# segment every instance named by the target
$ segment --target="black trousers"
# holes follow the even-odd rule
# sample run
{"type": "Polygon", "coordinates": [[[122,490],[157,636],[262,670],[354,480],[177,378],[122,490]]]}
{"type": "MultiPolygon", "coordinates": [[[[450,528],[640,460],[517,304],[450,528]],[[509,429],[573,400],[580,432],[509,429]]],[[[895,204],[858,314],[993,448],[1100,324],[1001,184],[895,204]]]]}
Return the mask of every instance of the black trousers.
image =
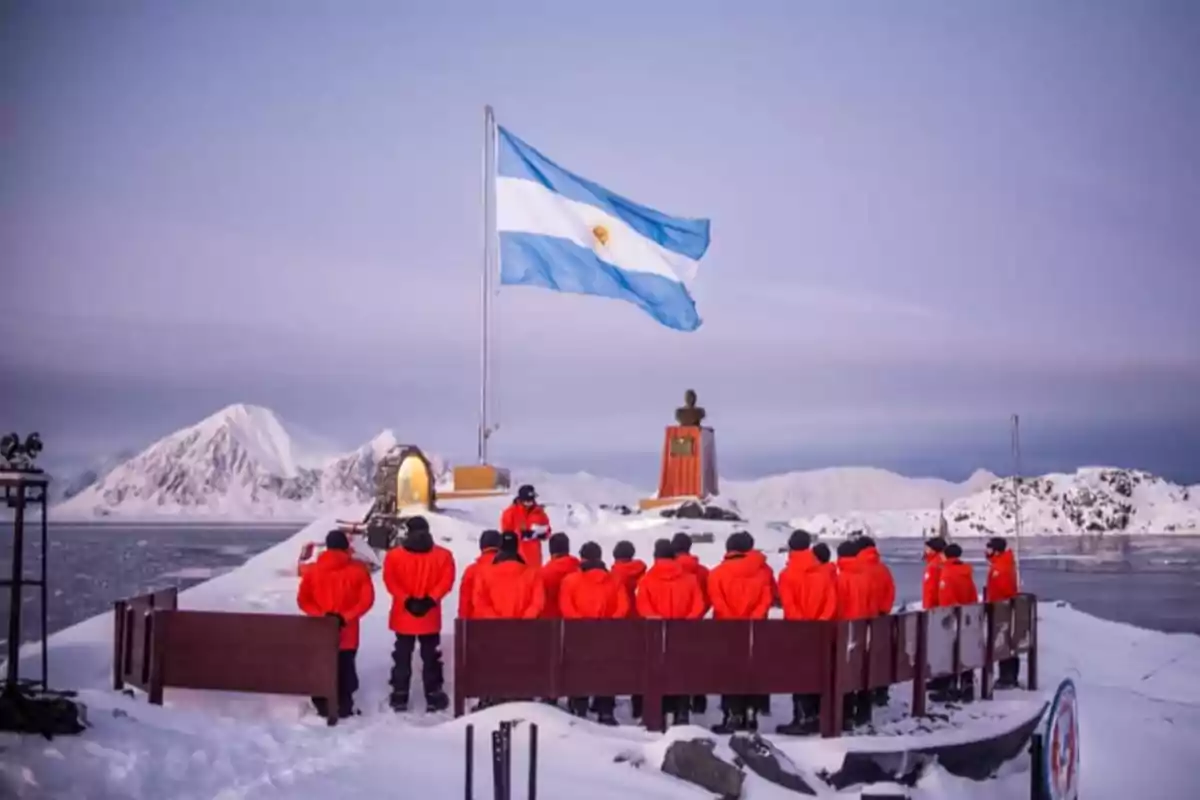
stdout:
{"type": "Polygon", "coordinates": [[[571,713],[577,716],[584,717],[588,714],[589,705],[599,715],[613,715],[615,707],[615,698],[610,696],[597,696],[590,699],[586,697],[570,698],[568,704],[571,713]]]}
{"type": "MultiPolygon", "coordinates": [[[[340,650],[338,654],[337,673],[339,713],[342,715],[349,714],[353,708],[353,694],[359,689],[359,681],[356,666],[356,660],[357,650],[340,650]]],[[[321,716],[328,716],[328,710],[325,698],[312,697],[312,700],[321,716]]]]}
{"type": "Polygon", "coordinates": [[[439,633],[416,636],[412,635],[397,634],[392,656],[393,664],[391,674],[392,695],[405,700],[409,697],[412,672],[412,659],[414,648],[418,643],[422,662],[422,678],[425,694],[427,698],[443,691],[444,677],[439,633]]]}
{"type": "Polygon", "coordinates": [[[820,714],[820,706],[821,694],[793,694],[793,699],[796,715],[801,721],[805,720],[818,718],[820,714]]]}
{"type": "Polygon", "coordinates": [[[1003,659],[999,661],[999,679],[1002,683],[1017,684],[1019,679],[1020,665],[1020,657],[1013,657],[1011,658],[1003,659]]]}

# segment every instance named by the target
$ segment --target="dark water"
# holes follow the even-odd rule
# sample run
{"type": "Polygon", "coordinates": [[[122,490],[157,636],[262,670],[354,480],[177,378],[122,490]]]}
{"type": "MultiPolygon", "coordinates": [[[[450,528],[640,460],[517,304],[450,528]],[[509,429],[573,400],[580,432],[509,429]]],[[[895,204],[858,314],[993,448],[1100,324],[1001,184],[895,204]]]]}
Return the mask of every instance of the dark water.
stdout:
{"type": "MultiPolygon", "coordinates": [[[[301,526],[211,525],[50,524],[48,534],[48,631],[53,633],[111,608],[112,601],[151,589],[173,586],[185,588],[239,566],[255,555],[292,535],[301,526]]],[[[22,641],[36,639],[40,634],[40,612],[38,588],[27,588],[22,605],[22,641]]],[[[40,520],[26,526],[24,565],[26,578],[40,578],[41,563],[40,520]]],[[[13,533],[12,524],[0,525],[0,580],[11,578],[13,533]]],[[[8,640],[9,588],[0,588],[0,644],[8,640]]]]}
{"type": "MultiPolygon", "coordinates": [[[[1022,538],[1020,550],[1020,575],[1023,589],[1044,599],[1063,600],[1086,612],[1102,618],[1168,632],[1200,633],[1200,536],[1118,536],[1108,535],[1101,537],[1052,537],[1022,538]]],[[[922,572],[922,543],[918,540],[882,540],[878,546],[896,576],[898,601],[919,601],[922,572]]],[[[987,576],[983,553],[984,540],[961,539],[965,559],[975,567],[976,584],[982,589],[987,576]]]]}

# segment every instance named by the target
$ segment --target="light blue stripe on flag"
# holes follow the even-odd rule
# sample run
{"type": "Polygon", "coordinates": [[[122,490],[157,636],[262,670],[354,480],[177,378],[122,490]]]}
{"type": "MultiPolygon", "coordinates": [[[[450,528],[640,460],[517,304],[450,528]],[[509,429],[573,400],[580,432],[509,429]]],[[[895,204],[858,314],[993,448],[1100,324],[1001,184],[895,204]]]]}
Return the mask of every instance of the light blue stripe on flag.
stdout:
{"type": "Polygon", "coordinates": [[[497,229],[500,241],[501,284],[539,286],[550,290],[608,297],[633,302],[664,325],[680,331],[693,331],[702,324],[685,283],[693,278],[709,243],[709,220],[673,217],[633,202],[560,167],[501,127],[496,188],[497,229]]]}

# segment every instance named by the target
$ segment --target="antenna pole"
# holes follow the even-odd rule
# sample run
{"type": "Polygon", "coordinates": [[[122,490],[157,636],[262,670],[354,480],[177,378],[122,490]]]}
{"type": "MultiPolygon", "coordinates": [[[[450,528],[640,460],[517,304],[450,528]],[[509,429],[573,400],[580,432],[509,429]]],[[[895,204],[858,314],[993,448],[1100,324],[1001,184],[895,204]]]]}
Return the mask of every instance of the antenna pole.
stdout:
{"type": "Polygon", "coordinates": [[[1014,559],[1018,582],[1020,586],[1020,544],[1022,528],[1021,503],[1021,454],[1020,447],[1019,414],[1012,414],[1012,451],[1013,461],[1014,521],[1014,559]]]}

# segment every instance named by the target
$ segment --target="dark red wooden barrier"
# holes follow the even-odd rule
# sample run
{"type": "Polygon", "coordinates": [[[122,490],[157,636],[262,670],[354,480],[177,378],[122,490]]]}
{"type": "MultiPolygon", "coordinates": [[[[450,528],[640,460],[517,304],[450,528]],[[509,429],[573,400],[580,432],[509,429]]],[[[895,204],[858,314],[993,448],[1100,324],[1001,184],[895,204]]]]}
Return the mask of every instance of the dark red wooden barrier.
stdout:
{"type": "Polygon", "coordinates": [[[337,709],[337,674],[338,628],[333,619],[279,614],[255,614],[177,610],[177,590],[172,589],[123,600],[115,603],[114,688],[121,691],[127,683],[146,692],[151,703],[162,704],[165,688],[178,688],[294,695],[326,698],[330,709],[337,709]]]}
{"type": "Polygon", "coordinates": [[[114,607],[113,689],[120,691],[128,684],[145,691],[149,691],[152,613],[155,609],[172,610],[177,608],[177,588],[168,588],[159,591],[116,601],[114,607]]]}
{"type": "Polygon", "coordinates": [[[1036,598],[1028,594],[1002,603],[945,608],[849,622],[731,621],[668,621],[456,620],[454,714],[464,714],[467,698],[514,699],[606,695],[643,695],[643,720],[650,730],[664,729],[663,697],[675,695],[767,694],[821,694],[822,735],[837,736],[842,728],[842,695],[851,692],[911,682],[913,715],[925,714],[927,680],[977,669],[984,671],[987,698],[991,696],[991,671],[998,658],[1028,653],[1029,686],[1036,689],[1036,598]]]}

